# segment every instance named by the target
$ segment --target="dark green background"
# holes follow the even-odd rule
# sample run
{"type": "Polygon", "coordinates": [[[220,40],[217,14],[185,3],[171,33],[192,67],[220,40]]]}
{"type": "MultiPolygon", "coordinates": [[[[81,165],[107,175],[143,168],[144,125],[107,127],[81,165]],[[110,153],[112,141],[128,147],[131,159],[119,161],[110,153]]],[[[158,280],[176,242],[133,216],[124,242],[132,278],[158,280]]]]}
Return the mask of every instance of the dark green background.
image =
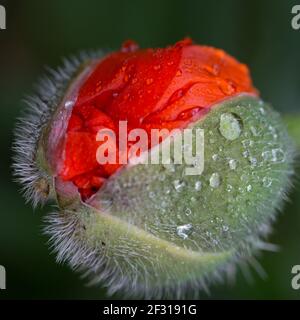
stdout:
{"type": "MultiPolygon", "coordinates": [[[[18,190],[19,186],[12,181],[11,170],[11,147],[15,120],[23,106],[21,100],[24,95],[31,92],[32,84],[43,71],[45,65],[55,66],[61,62],[61,58],[82,49],[105,48],[118,48],[123,40],[131,38],[137,41],[143,47],[149,46],[153,47],[171,44],[186,36],[191,36],[196,42],[222,48],[250,66],[255,85],[261,92],[263,98],[271,102],[279,110],[286,113],[299,110],[300,92],[300,30],[296,31],[291,28],[291,8],[298,1],[213,1],[136,0],[130,1],[93,1],[57,0],[46,1],[36,0],[4,1],[0,0],[0,4],[5,5],[7,12],[7,31],[0,30],[0,143],[1,162],[0,199],[0,263],[7,268],[7,291],[0,291],[0,298],[85,298],[106,298],[105,289],[85,287],[85,281],[66,267],[57,264],[46,243],[47,239],[42,233],[42,224],[41,219],[50,208],[33,211],[30,205],[26,205],[18,190]]],[[[249,284],[240,271],[235,286],[224,285],[213,287],[210,298],[246,298],[257,299],[300,298],[300,293],[291,288],[291,269],[293,265],[300,264],[300,189],[298,185],[274,227],[275,231],[269,241],[281,245],[280,253],[263,253],[260,262],[268,274],[268,278],[263,280],[254,271],[254,282],[249,284]]]]}

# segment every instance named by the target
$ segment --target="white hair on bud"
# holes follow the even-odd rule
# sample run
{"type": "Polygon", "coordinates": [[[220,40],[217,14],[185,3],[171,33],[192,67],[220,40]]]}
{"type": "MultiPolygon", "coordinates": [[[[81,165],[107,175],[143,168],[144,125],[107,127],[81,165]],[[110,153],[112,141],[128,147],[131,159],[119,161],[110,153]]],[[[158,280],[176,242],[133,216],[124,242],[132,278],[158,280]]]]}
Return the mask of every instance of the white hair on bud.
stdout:
{"type": "Polygon", "coordinates": [[[15,154],[13,164],[14,175],[16,179],[22,186],[22,191],[27,202],[31,202],[35,208],[39,203],[44,204],[48,198],[47,193],[43,192],[39,186],[42,180],[44,184],[51,184],[51,179],[47,173],[40,168],[36,162],[36,156],[39,140],[43,130],[51,118],[52,114],[56,109],[72,79],[76,74],[83,63],[89,60],[101,57],[104,53],[97,51],[93,52],[82,52],[78,56],[73,56],[69,59],[64,59],[62,67],[55,70],[47,68],[47,75],[41,78],[35,86],[35,94],[31,96],[27,96],[24,100],[27,106],[22,112],[22,114],[18,120],[16,126],[13,147],[15,154]]]}
{"type": "MultiPolygon", "coordinates": [[[[287,193],[292,186],[291,179],[294,172],[293,167],[295,159],[295,150],[292,145],[288,145],[285,160],[287,164],[286,168],[282,169],[273,168],[284,176],[282,185],[276,189],[272,197],[257,193],[254,208],[257,216],[249,226],[241,214],[240,226],[248,229],[244,236],[238,240],[228,240],[227,248],[223,247],[223,243],[218,243],[217,251],[221,252],[229,248],[234,250],[228,262],[223,263],[201,276],[192,270],[189,274],[189,280],[175,278],[177,265],[167,266],[160,264],[160,261],[151,259],[145,250],[135,251],[135,240],[120,238],[117,245],[111,245],[111,256],[106,255],[107,246],[101,246],[99,242],[93,243],[84,229],[83,221],[80,216],[86,208],[82,207],[77,211],[62,210],[58,213],[52,213],[47,218],[46,232],[50,237],[50,242],[53,250],[57,255],[57,262],[67,262],[73,270],[82,272],[84,276],[90,279],[90,284],[100,284],[108,288],[108,294],[122,293],[122,297],[155,299],[166,298],[199,298],[203,292],[209,293],[208,289],[212,284],[224,282],[227,277],[232,280],[239,269],[247,280],[251,281],[251,269],[265,278],[265,272],[255,258],[262,250],[273,251],[278,247],[268,244],[265,240],[272,231],[271,227],[283,205],[283,200],[287,200],[287,193]],[[158,281],[152,284],[150,278],[157,270],[166,274],[168,279],[176,279],[169,282],[158,281]]],[[[130,190],[128,186],[121,189],[126,193],[121,200],[126,199],[130,190]]],[[[144,209],[144,203],[137,202],[138,209],[144,209]]],[[[121,195],[112,188],[109,193],[121,195]]],[[[130,204],[135,200],[131,197],[130,204]]],[[[290,142],[287,138],[281,140],[290,142]]],[[[120,183],[120,176],[117,183],[120,183]]],[[[109,208],[117,212],[114,208],[109,208]]]]}
{"type": "MultiPolygon", "coordinates": [[[[100,285],[107,288],[107,292],[110,296],[121,293],[123,298],[163,299],[199,299],[203,293],[210,295],[210,287],[215,284],[225,283],[232,284],[238,271],[241,270],[243,276],[251,283],[252,277],[251,269],[261,277],[265,279],[266,273],[255,257],[260,255],[261,250],[270,251],[275,251],[275,245],[267,243],[264,239],[271,233],[271,220],[265,223],[260,234],[255,236],[244,243],[238,252],[226,263],[222,264],[214,270],[199,278],[194,274],[191,279],[184,282],[175,283],[170,286],[151,286],[147,278],[147,274],[152,271],[141,261],[139,267],[130,262],[130,258],[126,257],[126,252],[116,252],[113,258],[105,256],[105,248],[93,247],[85,240],[85,230],[79,215],[74,211],[66,211],[60,212],[53,212],[47,215],[44,220],[45,224],[44,232],[49,238],[49,242],[52,252],[56,254],[56,261],[59,263],[67,263],[73,270],[81,273],[83,278],[89,278],[89,285],[100,285]],[[124,274],[120,265],[119,266],[120,258],[129,266],[131,271],[124,274]],[[143,282],[138,280],[142,274],[143,282]]],[[[170,276],[172,271],[170,267],[170,276]]]]}
{"type": "MultiPolygon", "coordinates": [[[[271,231],[271,226],[282,206],[282,200],[287,198],[287,191],[291,187],[290,178],[293,173],[294,148],[290,147],[287,151],[286,158],[288,170],[279,170],[284,174],[283,185],[272,196],[265,199],[263,194],[257,193],[255,207],[256,215],[250,226],[241,218],[240,226],[246,230],[245,235],[239,242],[228,239],[227,248],[223,247],[222,243],[218,242],[214,248],[218,253],[231,247],[233,252],[229,262],[220,265],[213,270],[200,277],[192,270],[187,281],[176,279],[176,265],[163,265],[147,255],[148,251],[142,245],[139,252],[135,248],[135,241],[128,238],[119,237],[120,243],[113,245],[111,255],[106,254],[107,246],[99,241],[92,245],[81,218],[81,212],[75,210],[63,210],[49,214],[46,218],[45,233],[50,237],[49,241],[53,250],[56,254],[58,263],[66,262],[75,270],[82,271],[84,276],[89,277],[91,284],[101,284],[106,286],[110,295],[121,292],[123,297],[162,298],[184,298],[189,297],[198,298],[201,290],[209,293],[208,285],[225,280],[224,273],[231,279],[235,277],[237,267],[241,268],[246,278],[250,278],[249,266],[264,277],[264,271],[254,257],[261,250],[275,250],[274,246],[263,241],[271,231]],[[175,279],[176,281],[165,283],[150,283],[150,273],[163,270],[169,279],[175,279]]],[[[48,68],[48,76],[41,79],[40,83],[36,87],[36,95],[26,98],[27,108],[17,124],[13,148],[16,153],[13,166],[16,179],[22,184],[25,197],[27,201],[31,201],[34,207],[46,201],[52,183],[51,178],[37,162],[37,152],[42,133],[62,99],[67,88],[71,81],[75,77],[83,62],[100,57],[99,53],[88,54],[84,53],[79,57],[64,61],[64,65],[56,71],[48,68]]],[[[129,207],[130,211],[136,209],[144,210],[144,204],[137,192],[137,199],[133,193],[129,199],[126,193],[119,202],[122,210],[125,202],[137,207],[129,207]]],[[[130,187],[122,188],[123,192],[129,193],[130,187]]],[[[113,189],[111,194],[122,194],[113,189]]],[[[134,193],[138,186],[134,185],[134,193]]],[[[143,184],[146,180],[140,179],[143,184]]],[[[85,210],[83,203],[81,209],[85,210]]],[[[109,211],[110,201],[107,210],[109,211]]],[[[125,212],[121,210],[115,212],[125,212]]]]}

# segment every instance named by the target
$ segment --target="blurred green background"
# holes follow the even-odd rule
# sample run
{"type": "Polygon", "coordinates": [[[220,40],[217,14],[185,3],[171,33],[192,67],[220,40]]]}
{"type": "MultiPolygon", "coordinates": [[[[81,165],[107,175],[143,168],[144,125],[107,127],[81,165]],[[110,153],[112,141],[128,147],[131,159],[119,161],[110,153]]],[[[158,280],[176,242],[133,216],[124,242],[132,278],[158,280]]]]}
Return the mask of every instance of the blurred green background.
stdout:
{"type": "MultiPolygon", "coordinates": [[[[265,100],[269,101],[279,110],[285,113],[299,111],[300,91],[300,31],[293,30],[291,26],[291,8],[298,1],[264,1],[260,0],[244,1],[197,1],[153,0],[149,1],[133,0],[122,1],[78,0],[53,0],[49,1],[31,0],[0,0],[0,5],[5,5],[7,12],[7,30],[0,30],[0,140],[1,163],[0,250],[0,264],[5,266],[7,271],[7,290],[0,291],[0,299],[14,298],[41,299],[47,298],[68,299],[74,298],[90,299],[107,298],[104,289],[87,287],[84,281],[67,267],[57,264],[46,243],[47,239],[42,233],[42,218],[51,207],[33,211],[30,205],[26,205],[19,191],[19,186],[12,181],[11,166],[13,130],[15,120],[23,106],[22,99],[24,95],[31,92],[32,85],[39,75],[44,72],[45,64],[54,67],[60,63],[62,57],[84,49],[109,48],[118,48],[124,39],[133,38],[143,47],[166,46],[188,35],[197,42],[222,48],[250,66],[254,82],[265,100]]],[[[291,269],[293,265],[300,264],[300,189],[299,184],[290,197],[292,201],[288,202],[274,227],[274,232],[270,241],[279,245],[282,250],[278,253],[264,252],[259,260],[268,275],[264,280],[253,271],[253,283],[248,282],[242,272],[238,273],[236,284],[232,286],[226,284],[212,288],[210,298],[251,299],[296,299],[300,298],[300,291],[296,291],[291,288],[291,269]]]]}

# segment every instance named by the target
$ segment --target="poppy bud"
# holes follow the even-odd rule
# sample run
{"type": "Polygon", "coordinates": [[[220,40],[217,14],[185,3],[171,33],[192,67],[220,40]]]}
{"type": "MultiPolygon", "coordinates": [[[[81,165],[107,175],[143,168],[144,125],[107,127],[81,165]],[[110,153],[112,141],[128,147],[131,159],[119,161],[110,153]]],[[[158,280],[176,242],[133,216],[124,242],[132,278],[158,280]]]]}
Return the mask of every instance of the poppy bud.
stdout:
{"type": "Polygon", "coordinates": [[[52,72],[40,85],[37,95],[28,99],[29,110],[19,124],[15,144],[16,155],[15,173],[22,184],[26,198],[36,204],[52,200],[57,204],[58,211],[47,216],[47,231],[57,253],[57,261],[67,261],[73,269],[84,271],[95,283],[100,282],[108,287],[109,293],[121,292],[128,295],[147,297],[171,296],[181,297],[190,292],[197,292],[208,282],[225,278],[226,272],[242,261],[248,261],[258,250],[266,247],[264,239],[270,231],[271,224],[286,195],[293,169],[294,146],[278,113],[259,98],[257,90],[253,87],[247,67],[221,50],[193,44],[188,38],[164,49],[140,49],[133,41],[126,41],[121,50],[107,54],[84,55],[65,63],[64,67],[52,72]],[[186,149],[195,150],[201,145],[200,157],[184,158],[186,149]],[[164,163],[154,163],[149,160],[162,158],[165,151],[168,157],[164,163]],[[184,133],[189,128],[192,133],[191,139],[185,139],[184,133]],[[102,141],[99,132],[110,132],[102,141]],[[138,132],[143,133],[139,140],[135,139],[138,132]],[[163,136],[159,130],[167,130],[163,136]],[[197,137],[200,128],[203,134],[197,137]],[[127,125],[120,129],[120,124],[127,125]]]}

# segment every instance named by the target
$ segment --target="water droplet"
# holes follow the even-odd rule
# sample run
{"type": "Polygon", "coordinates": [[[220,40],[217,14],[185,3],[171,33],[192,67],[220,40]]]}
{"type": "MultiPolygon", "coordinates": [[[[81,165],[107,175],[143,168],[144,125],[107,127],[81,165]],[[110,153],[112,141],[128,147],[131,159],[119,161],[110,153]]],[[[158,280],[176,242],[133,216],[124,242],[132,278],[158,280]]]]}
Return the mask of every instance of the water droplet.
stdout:
{"type": "Polygon", "coordinates": [[[259,110],[262,115],[266,114],[265,113],[265,109],[262,107],[260,107],[259,110]]]}
{"type": "Polygon", "coordinates": [[[215,63],[214,65],[213,63],[212,74],[216,76],[219,74],[220,70],[220,64],[215,63]]]}
{"type": "Polygon", "coordinates": [[[177,235],[183,239],[184,239],[184,240],[188,238],[189,234],[191,233],[192,225],[193,224],[187,224],[179,226],[177,228],[177,235]]]}
{"type": "Polygon", "coordinates": [[[233,189],[232,185],[228,184],[226,188],[227,192],[231,192],[233,189]]]}
{"type": "Polygon", "coordinates": [[[253,141],[248,139],[244,140],[242,142],[243,147],[246,148],[247,148],[253,145],[253,141]]]}
{"type": "Polygon", "coordinates": [[[210,240],[212,240],[212,233],[208,231],[205,233],[206,235],[209,239],[210,240]]]}
{"type": "Polygon", "coordinates": [[[256,128],[252,126],[251,125],[250,130],[253,136],[255,136],[255,137],[259,135],[259,134],[256,128]]]}
{"type": "Polygon", "coordinates": [[[139,45],[134,41],[132,40],[128,40],[124,42],[123,42],[121,47],[121,51],[124,52],[133,52],[138,50],[139,49],[139,45]]]}
{"type": "Polygon", "coordinates": [[[186,208],[185,213],[187,216],[191,215],[192,212],[190,208],[186,208]]]}
{"type": "Polygon", "coordinates": [[[212,239],[212,244],[215,246],[219,245],[219,241],[216,239],[212,239]]]}
{"type": "Polygon", "coordinates": [[[255,157],[251,157],[250,156],[249,161],[252,167],[255,167],[257,164],[257,159],[255,157]]]}
{"type": "Polygon", "coordinates": [[[155,193],[154,192],[150,192],[149,195],[149,197],[153,199],[155,197],[155,193]]]}
{"type": "Polygon", "coordinates": [[[242,153],[242,154],[244,158],[247,158],[249,155],[249,151],[247,150],[242,153]]]}
{"type": "Polygon", "coordinates": [[[180,70],[179,69],[176,73],[177,78],[178,77],[182,75],[182,71],[180,70]]]}
{"type": "Polygon", "coordinates": [[[236,90],[236,88],[233,82],[231,81],[221,81],[218,85],[221,91],[226,95],[232,95],[236,90]]]}
{"type": "Polygon", "coordinates": [[[200,181],[196,181],[195,184],[195,189],[196,191],[200,191],[202,187],[202,182],[200,181]]]}
{"type": "Polygon", "coordinates": [[[183,187],[184,189],[185,183],[185,182],[180,180],[176,180],[173,182],[175,190],[178,192],[182,191],[183,187]]]}
{"type": "Polygon", "coordinates": [[[234,159],[230,159],[228,163],[231,170],[235,170],[237,167],[237,161],[234,159]]]}
{"type": "Polygon", "coordinates": [[[150,78],[146,80],[146,84],[149,85],[153,83],[153,79],[151,78],[150,78]]]}
{"type": "Polygon", "coordinates": [[[219,187],[220,183],[220,177],[218,173],[213,173],[210,178],[209,183],[210,181],[210,185],[212,188],[216,188],[219,187]]]}
{"type": "Polygon", "coordinates": [[[213,156],[212,154],[212,158],[215,162],[218,158],[218,154],[214,154],[213,156]]]}
{"type": "Polygon", "coordinates": [[[283,150],[279,148],[275,148],[277,149],[267,150],[263,152],[262,151],[262,156],[265,161],[267,161],[277,163],[281,163],[285,161],[285,154],[283,150]]]}
{"type": "Polygon", "coordinates": [[[225,113],[221,115],[220,120],[219,130],[223,137],[224,137],[228,140],[233,140],[237,139],[240,135],[242,130],[241,127],[240,121],[237,117],[237,116],[231,113],[225,113]]]}
{"type": "Polygon", "coordinates": [[[262,181],[263,182],[263,186],[266,187],[270,187],[272,184],[272,179],[268,177],[264,177],[262,181]]]}
{"type": "Polygon", "coordinates": [[[249,178],[247,174],[243,174],[240,176],[240,180],[245,182],[249,180],[249,178]]]}
{"type": "Polygon", "coordinates": [[[276,128],[275,128],[272,126],[270,124],[268,128],[270,133],[276,141],[277,137],[278,139],[278,135],[276,131],[277,131],[276,128]]]}
{"type": "Polygon", "coordinates": [[[66,101],[64,106],[65,106],[66,109],[72,108],[74,106],[75,102],[76,101],[69,100],[67,101],[66,101]]]}
{"type": "Polygon", "coordinates": [[[265,161],[268,161],[272,159],[272,152],[268,150],[263,152],[262,151],[262,156],[265,161]]]}
{"type": "Polygon", "coordinates": [[[276,163],[281,163],[285,161],[285,155],[282,149],[278,148],[276,149],[272,149],[272,161],[276,163]]]}
{"type": "Polygon", "coordinates": [[[222,228],[223,231],[226,232],[230,229],[229,228],[227,225],[223,225],[222,228]]]}
{"type": "Polygon", "coordinates": [[[238,188],[239,192],[243,194],[244,192],[244,188],[242,187],[240,187],[238,188]]]}

